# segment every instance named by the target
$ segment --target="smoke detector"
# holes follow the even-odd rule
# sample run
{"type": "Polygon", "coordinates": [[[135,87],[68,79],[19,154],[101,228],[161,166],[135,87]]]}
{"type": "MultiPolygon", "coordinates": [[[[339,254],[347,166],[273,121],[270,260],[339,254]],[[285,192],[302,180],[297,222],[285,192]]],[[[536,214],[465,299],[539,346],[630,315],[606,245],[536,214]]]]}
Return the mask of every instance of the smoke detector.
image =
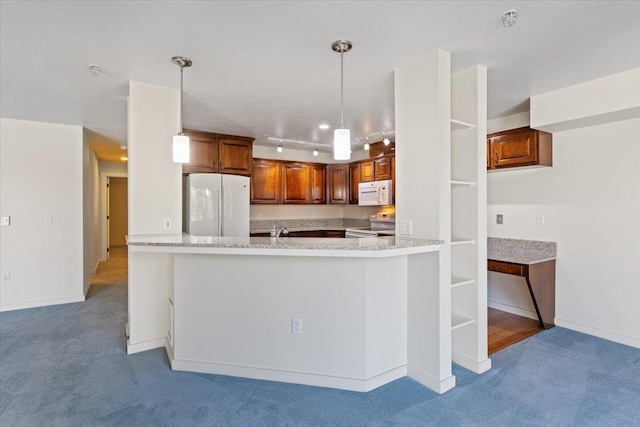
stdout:
{"type": "Polygon", "coordinates": [[[94,64],[90,64],[88,67],[89,67],[89,70],[92,76],[97,77],[101,75],[101,68],[98,66],[94,64]]]}
{"type": "Polygon", "coordinates": [[[503,13],[502,17],[503,21],[503,26],[508,28],[509,27],[514,26],[517,20],[518,14],[517,10],[507,10],[507,11],[503,13]]]}

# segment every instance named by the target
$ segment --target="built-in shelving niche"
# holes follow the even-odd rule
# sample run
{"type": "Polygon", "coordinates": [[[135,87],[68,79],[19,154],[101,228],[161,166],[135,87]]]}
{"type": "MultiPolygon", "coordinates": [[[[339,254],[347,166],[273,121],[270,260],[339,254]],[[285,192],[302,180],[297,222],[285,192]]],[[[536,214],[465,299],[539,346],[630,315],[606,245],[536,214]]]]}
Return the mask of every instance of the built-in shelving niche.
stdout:
{"type": "Polygon", "coordinates": [[[451,262],[452,358],[454,362],[475,372],[483,372],[491,366],[487,356],[486,279],[486,134],[486,68],[476,66],[451,75],[451,84],[451,262]]]}

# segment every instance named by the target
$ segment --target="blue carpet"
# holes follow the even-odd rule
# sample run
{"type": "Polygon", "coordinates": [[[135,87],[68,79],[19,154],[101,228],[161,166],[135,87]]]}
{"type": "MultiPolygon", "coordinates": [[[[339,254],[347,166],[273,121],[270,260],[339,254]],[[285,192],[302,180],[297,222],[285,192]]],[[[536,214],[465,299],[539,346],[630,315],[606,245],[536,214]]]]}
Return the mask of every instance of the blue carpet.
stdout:
{"type": "Polygon", "coordinates": [[[367,394],[330,389],[220,376],[171,371],[163,348],[127,356],[125,350],[124,327],[127,315],[127,285],[92,286],[87,302],[0,313],[0,426],[7,426],[422,426],[640,426],[640,350],[557,327],[547,330],[492,356],[493,369],[479,376],[454,365],[457,387],[444,395],[438,395],[408,378],[400,379],[367,394]]]}

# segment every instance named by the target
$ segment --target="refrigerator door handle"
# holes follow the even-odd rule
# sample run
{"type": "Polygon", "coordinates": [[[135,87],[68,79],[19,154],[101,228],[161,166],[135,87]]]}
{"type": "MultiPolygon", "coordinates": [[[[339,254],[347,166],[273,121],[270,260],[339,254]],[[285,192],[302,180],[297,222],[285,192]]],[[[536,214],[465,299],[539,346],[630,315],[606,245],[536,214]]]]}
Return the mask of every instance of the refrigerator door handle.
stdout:
{"type": "Polygon", "coordinates": [[[218,189],[218,215],[219,219],[218,224],[218,236],[222,236],[223,226],[223,189],[221,185],[218,189]]]}

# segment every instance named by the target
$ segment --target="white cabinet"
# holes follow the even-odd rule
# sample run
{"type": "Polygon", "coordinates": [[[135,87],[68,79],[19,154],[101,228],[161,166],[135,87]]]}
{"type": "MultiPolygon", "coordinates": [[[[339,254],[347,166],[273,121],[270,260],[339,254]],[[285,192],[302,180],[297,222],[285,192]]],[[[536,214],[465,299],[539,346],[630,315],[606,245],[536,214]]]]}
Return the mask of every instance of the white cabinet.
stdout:
{"type": "Polygon", "coordinates": [[[487,260],[486,139],[486,123],[487,87],[486,68],[475,66],[452,75],[451,83],[451,273],[452,361],[479,374],[491,368],[487,345],[487,277],[486,264],[487,260]]]}

